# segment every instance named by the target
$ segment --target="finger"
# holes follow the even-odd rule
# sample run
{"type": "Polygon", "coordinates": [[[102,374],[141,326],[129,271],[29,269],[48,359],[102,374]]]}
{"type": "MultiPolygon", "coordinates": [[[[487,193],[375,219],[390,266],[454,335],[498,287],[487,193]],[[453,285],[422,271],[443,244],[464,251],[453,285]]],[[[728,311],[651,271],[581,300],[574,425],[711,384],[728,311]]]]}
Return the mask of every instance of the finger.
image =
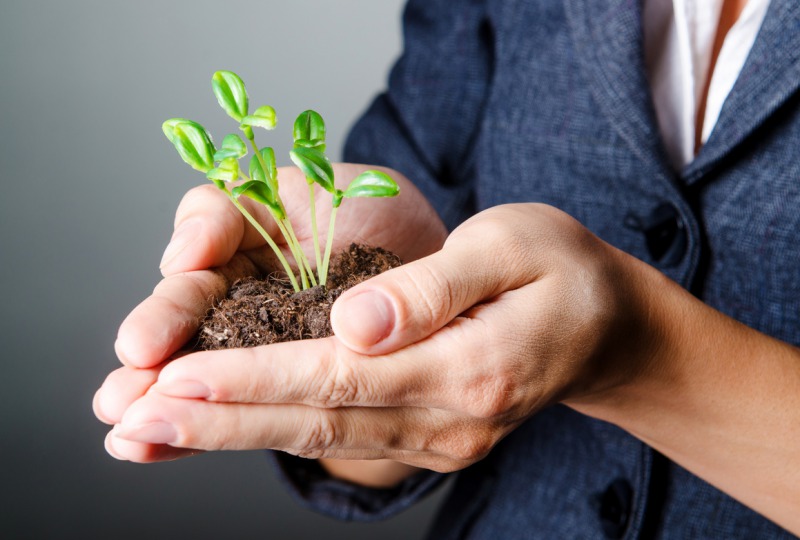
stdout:
{"type": "Polygon", "coordinates": [[[117,355],[123,364],[143,368],[155,367],[181,348],[195,333],[207,310],[213,301],[223,298],[234,280],[257,273],[257,268],[251,259],[239,253],[225,266],[216,270],[195,271],[166,277],[157,285],[152,295],[146,299],[129,314],[120,327],[115,345],[117,355]]]}
{"type": "MultiPolygon", "coordinates": [[[[356,460],[375,460],[386,459],[385,455],[390,454],[393,461],[401,462],[419,468],[442,472],[450,472],[462,469],[473,462],[455,460],[444,455],[430,452],[417,452],[398,450],[391,451],[368,449],[328,449],[317,454],[335,454],[335,459],[356,460]]],[[[118,460],[144,464],[171,461],[201,454],[206,451],[201,450],[175,447],[164,444],[153,444],[130,441],[117,436],[114,431],[110,431],[105,440],[105,448],[108,454],[118,460]]],[[[281,450],[298,456],[302,452],[287,449],[281,450]]]]}
{"type": "Polygon", "coordinates": [[[202,399],[215,402],[277,404],[303,404],[321,408],[352,407],[394,407],[407,406],[458,409],[461,401],[453,387],[463,380],[462,374],[471,372],[461,364],[453,365],[447,361],[454,355],[461,356],[462,352],[454,347],[467,346],[472,353],[483,350],[479,343],[471,347],[469,320],[463,319],[452,325],[432,339],[385,357],[361,355],[344,346],[335,338],[289,342],[254,348],[200,352],[172,362],[161,373],[152,390],[173,397],[202,399]]]}
{"type": "Polygon", "coordinates": [[[137,463],[150,463],[166,461],[172,461],[181,458],[188,457],[202,453],[200,450],[179,448],[172,447],[168,445],[141,443],[127,440],[114,436],[115,431],[111,430],[105,438],[105,448],[108,453],[116,459],[129,461],[137,463]]]}
{"type": "MultiPolygon", "coordinates": [[[[113,434],[115,439],[136,443],[206,450],[232,450],[277,449],[308,458],[324,457],[358,459],[403,458],[407,460],[415,453],[464,458],[458,431],[462,429],[476,433],[472,425],[444,412],[417,408],[355,408],[321,409],[299,405],[254,405],[209,403],[205,401],[170,398],[149,393],[131,407],[113,434]]],[[[115,441],[114,448],[129,455],[130,451],[120,449],[115,441]]],[[[145,456],[133,456],[137,459],[149,459],[145,456]]]]}
{"type": "MultiPolygon", "coordinates": [[[[176,213],[173,235],[163,255],[160,267],[164,277],[178,273],[221,266],[227,263],[238,250],[248,250],[265,245],[265,241],[254,228],[245,223],[245,219],[223,192],[210,184],[191,189],[183,198],[176,213]]],[[[277,232],[274,222],[260,205],[252,205],[247,199],[241,202],[248,210],[267,230],[274,237],[277,232]]]]}
{"type": "Polygon", "coordinates": [[[299,341],[246,349],[199,352],[172,362],[162,370],[152,391],[175,397],[202,399],[215,402],[242,403],[304,404],[320,408],[351,407],[425,407],[454,411],[479,417],[492,414],[490,397],[503,390],[507,378],[497,377],[502,364],[494,360],[501,351],[494,350],[496,339],[486,330],[490,328],[483,320],[460,317],[431,337],[387,356],[368,356],[357,353],[344,346],[335,338],[299,341]]]}
{"type": "Polygon", "coordinates": [[[281,343],[257,348],[199,352],[171,363],[161,374],[154,390],[173,397],[196,398],[217,402],[246,403],[303,404],[326,408],[346,406],[398,406],[410,404],[421,406],[431,404],[431,400],[423,401],[422,396],[430,393],[430,387],[442,382],[436,375],[435,362],[425,355],[408,354],[404,357],[385,358],[364,356],[350,350],[334,338],[281,343]]]}
{"type": "Polygon", "coordinates": [[[517,233],[504,223],[493,225],[491,220],[484,217],[480,222],[459,230],[450,237],[442,250],[427,257],[379,275],[345,292],[332,307],[331,321],[335,335],[353,350],[367,354],[381,354],[397,350],[432,334],[471,306],[505,291],[518,287],[536,278],[535,270],[520,263],[521,256],[514,249],[510,240],[517,233]]]}
{"type": "Polygon", "coordinates": [[[110,373],[100,388],[95,394],[93,401],[93,410],[98,419],[107,424],[116,424],[120,422],[125,411],[131,404],[145,394],[158,378],[160,367],[149,369],[138,369],[125,366],[110,373]]]}

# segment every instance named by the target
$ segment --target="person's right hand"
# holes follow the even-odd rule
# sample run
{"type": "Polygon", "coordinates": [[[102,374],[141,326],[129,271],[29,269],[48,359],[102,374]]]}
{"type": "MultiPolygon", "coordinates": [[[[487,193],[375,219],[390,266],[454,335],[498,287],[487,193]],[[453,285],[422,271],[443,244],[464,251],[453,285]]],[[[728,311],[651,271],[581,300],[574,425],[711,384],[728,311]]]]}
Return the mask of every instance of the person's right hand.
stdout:
{"type": "MultiPolygon", "coordinates": [[[[118,424],[129,405],[145,394],[156,381],[161,368],[191,339],[212,302],[223,297],[234,280],[252,274],[277,270],[279,266],[263,240],[225,196],[212,184],[189,190],[177,210],[173,237],[165,252],[161,265],[164,278],[147,298],[130,313],[120,327],[115,349],[124,366],[111,373],[95,395],[94,410],[98,418],[111,425],[118,424]]],[[[400,186],[400,195],[394,199],[349,199],[342,204],[336,222],[334,253],[353,241],[390,249],[408,263],[441,249],[447,232],[439,217],[421,193],[405,178],[394,171],[388,171],[400,186]]],[[[313,260],[307,184],[299,169],[281,168],[281,194],[296,233],[308,256],[313,260]]],[[[195,451],[162,445],[136,443],[113,437],[113,430],[106,439],[106,448],[111,455],[140,462],[158,461],[191,455],[195,451]]],[[[277,242],[279,234],[273,220],[264,208],[249,201],[243,202],[277,242]]],[[[318,190],[317,206],[320,235],[323,242],[330,211],[329,196],[318,190]]],[[[345,183],[370,167],[362,165],[336,164],[336,177],[345,183]]],[[[278,242],[290,260],[285,244],[278,242]]]]}

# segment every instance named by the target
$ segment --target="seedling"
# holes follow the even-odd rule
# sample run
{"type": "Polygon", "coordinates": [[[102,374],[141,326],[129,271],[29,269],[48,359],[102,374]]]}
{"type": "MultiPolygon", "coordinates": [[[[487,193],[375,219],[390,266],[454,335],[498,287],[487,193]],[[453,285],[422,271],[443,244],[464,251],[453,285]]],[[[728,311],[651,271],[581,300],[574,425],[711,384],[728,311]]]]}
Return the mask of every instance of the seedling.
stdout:
{"type": "Polygon", "coordinates": [[[369,197],[392,197],[398,195],[399,189],[395,181],[385,173],[374,170],[367,171],[354,178],[345,190],[336,189],[333,167],[325,154],[326,142],[326,128],[322,118],[316,111],[308,110],[300,114],[294,123],[293,134],[294,146],[289,156],[305,175],[309,190],[311,227],[317,276],[303,251],[289,219],[279,193],[279,182],[274,152],[271,147],[259,148],[255,140],[254,127],[273,130],[277,123],[275,110],[269,106],[260,106],[250,115],[248,94],[241,78],[231,71],[217,71],[212,78],[212,87],[218,102],[225,112],[238,123],[253,152],[246,174],[238,162],[248,154],[247,144],[238,134],[232,133],[225,136],[218,150],[211,137],[201,124],[184,118],[172,118],[163,123],[162,130],[186,163],[201,172],[225,194],[253,227],[261,234],[280,262],[295,291],[303,290],[316,285],[326,285],[333,241],[336,214],[344,198],[369,197]],[[280,248],[260,224],[239,201],[243,195],[265,206],[274,220],[296,264],[297,277],[280,248]],[[332,195],[332,206],[324,253],[321,252],[317,226],[314,187],[315,182],[332,195]]]}

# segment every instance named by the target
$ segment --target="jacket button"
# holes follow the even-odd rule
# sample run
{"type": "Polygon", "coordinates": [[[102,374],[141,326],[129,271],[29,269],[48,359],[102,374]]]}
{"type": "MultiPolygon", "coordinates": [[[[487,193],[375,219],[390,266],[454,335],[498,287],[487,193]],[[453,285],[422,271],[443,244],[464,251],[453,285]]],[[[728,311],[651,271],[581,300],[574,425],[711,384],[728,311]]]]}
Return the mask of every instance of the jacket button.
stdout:
{"type": "Polygon", "coordinates": [[[648,252],[655,262],[666,267],[671,267],[677,265],[683,257],[688,248],[687,232],[679,212],[675,206],[667,202],[659,204],[648,216],[639,216],[629,212],[625,219],[625,227],[641,232],[644,236],[648,252]]]}
{"type": "Polygon", "coordinates": [[[633,494],[633,489],[628,481],[620,478],[613,481],[598,499],[598,512],[603,532],[607,538],[618,539],[623,537],[628,526],[632,504],[633,494]]]}

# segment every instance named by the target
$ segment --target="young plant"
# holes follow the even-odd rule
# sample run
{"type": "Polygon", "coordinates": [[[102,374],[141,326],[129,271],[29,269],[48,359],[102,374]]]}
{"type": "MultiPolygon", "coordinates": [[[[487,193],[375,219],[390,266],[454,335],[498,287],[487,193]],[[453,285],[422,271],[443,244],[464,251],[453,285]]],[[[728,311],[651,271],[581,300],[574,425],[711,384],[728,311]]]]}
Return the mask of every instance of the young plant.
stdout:
{"type": "MultiPolygon", "coordinates": [[[[332,247],[335,222],[337,211],[344,198],[369,197],[392,197],[399,194],[399,188],[394,180],[388,174],[374,170],[366,171],[355,178],[343,192],[335,187],[334,171],[329,160],[318,147],[295,146],[290,155],[292,160],[304,173],[309,183],[313,206],[313,181],[332,194],[332,204],[325,251],[320,265],[318,256],[318,274],[320,283],[326,283],[332,247]]],[[[317,234],[314,230],[315,242],[318,246],[317,234]]]]}
{"type": "Polygon", "coordinates": [[[197,122],[183,118],[172,118],[163,123],[162,130],[186,163],[201,172],[225,194],[248,221],[263,237],[278,259],[296,292],[317,285],[326,285],[332,246],[336,213],[344,198],[365,197],[393,197],[399,193],[399,188],[392,178],[380,171],[366,171],[354,179],[344,191],[336,189],[333,168],[325,153],[325,122],[317,112],[310,110],[301,113],[295,122],[293,131],[294,147],[290,154],[291,160],[304,172],[309,190],[312,234],[317,277],[302,249],[279,193],[279,182],[274,152],[271,147],[259,148],[255,140],[254,127],[273,130],[277,123],[276,113],[271,106],[261,106],[250,115],[248,94],[241,78],[231,71],[217,71],[212,78],[212,87],[218,102],[225,112],[238,123],[253,152],[247,174],[240,168],[239,160],[248,154],[247,146],[240,136],[232,133],[225,136],[221,147],[217,149],[205,128],[197,122]],[[239,201],[243,195],[265,206],[278,228],[297,266],[299,281],[279,247],[261,225],[239,201]],[[314,182],[332,195],[332,207],[324,256],[321,252],[317,227],[314,182]]]}

